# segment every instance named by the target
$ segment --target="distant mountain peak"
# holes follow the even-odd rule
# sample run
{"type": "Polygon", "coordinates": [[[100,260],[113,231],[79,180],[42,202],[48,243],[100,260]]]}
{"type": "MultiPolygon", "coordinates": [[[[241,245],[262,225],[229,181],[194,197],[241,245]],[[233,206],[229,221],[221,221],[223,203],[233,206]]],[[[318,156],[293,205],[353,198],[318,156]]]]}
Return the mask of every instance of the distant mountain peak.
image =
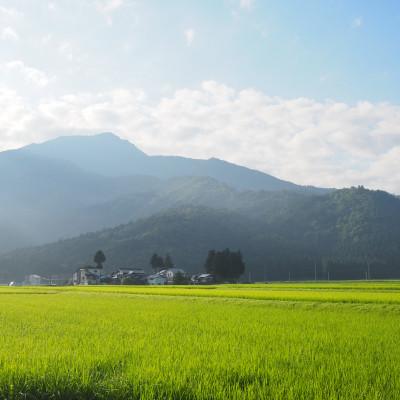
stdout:
{"type": "Polygon", "coordinates": [[[136,175],[149,176],[164,179],[185,176],[208,176],[239,190],[265,190],[269,191],[284,190],[306,191],[316,193],[326,193],[325,189],[305,187],[280,179],[257,170],[242,166],[214,157],[207,159],[196,159],[173,156],[149,156],[128,140],[122,138],[112,132],[103,132],[95,135],[73,136],[64,136],[39,144],[28,146],[20,150],[23,152],[70,162],[82,169],[89,172],[109,177],[119,177],[136,175]]]}
{"type": "Polygon", "coordinates": [[[103,132],[98,134],[83,136],[71,136],[78,139],[83,137],[91,139],[93,141],[102,141],[102,140],[110,142],[119,143],[123,143],[126,145],[133,147],[139,151],[141,151],[135,144],[126,139],[124,139],[116,134],[112,132],[103,132]]]}
{"type": "Polygon", "coordinates": [[[106,176],[114,176],[133,175],[132,170],[132,163],[141,164],[148,156],[129,141],[123,139],[111,132],[106,132],[95,135],[90,135],[62,136],[52,140],[39,144],[32,145],[24,147],[21,151],[27,153],[71,162],[80,168],[87,171],[106,176]]]}
{"type": "Polygon", "coordinates": [[[102,132],[102,133],[91,135],[70,135],[60,136],[56,138],[46,141],[42,143],[37,143],[29,145],[22,149],[40,148],[44,148],[57,145],[58,146],[63,146],[74,145],[78,146],[89,145],[93,146],[100,143],[111,143],[116,145],[125,146],[130,149],[134,149],[138,152],[144,154],[137,146],[128,140],[124,139],[112,132],[102,132]]]}

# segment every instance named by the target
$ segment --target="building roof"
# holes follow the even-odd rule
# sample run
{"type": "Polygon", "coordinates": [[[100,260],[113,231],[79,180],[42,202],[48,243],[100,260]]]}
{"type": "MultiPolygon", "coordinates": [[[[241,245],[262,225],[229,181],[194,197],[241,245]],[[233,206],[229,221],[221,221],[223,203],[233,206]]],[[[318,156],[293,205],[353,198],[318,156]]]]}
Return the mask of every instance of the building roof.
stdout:
{"type": "Polygon", "coordinates": [[[95,270],[100,269],[102,269],[97,267],[97,266],[85,266],[81,267],[78,267],[75,272],[78,272],[84,270],[95,270]]]}
{"type": "Polygon", "coordinates": [[[166,277],[165,276],[158,273],[148,276],[148,279],[158,279],[156,278],[166,279],[166,277]]]}

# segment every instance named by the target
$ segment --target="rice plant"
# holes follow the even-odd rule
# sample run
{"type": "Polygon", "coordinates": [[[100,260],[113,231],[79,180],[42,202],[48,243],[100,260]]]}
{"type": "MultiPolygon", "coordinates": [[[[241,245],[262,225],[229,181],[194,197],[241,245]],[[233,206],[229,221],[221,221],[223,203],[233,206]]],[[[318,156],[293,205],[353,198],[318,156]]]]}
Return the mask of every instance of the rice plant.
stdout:
{"type": "Polygon", "coordinates": [[[313,399],[398,399],[400,395],[400,285],[393,283],[362,283],[360,289],[356,283],[298,284],[251,285],[200,287],[140,287],[0,288],[0,398],[11,399],[313,399]],[[387,285],[389,290],[378,288],[387,285]]]}

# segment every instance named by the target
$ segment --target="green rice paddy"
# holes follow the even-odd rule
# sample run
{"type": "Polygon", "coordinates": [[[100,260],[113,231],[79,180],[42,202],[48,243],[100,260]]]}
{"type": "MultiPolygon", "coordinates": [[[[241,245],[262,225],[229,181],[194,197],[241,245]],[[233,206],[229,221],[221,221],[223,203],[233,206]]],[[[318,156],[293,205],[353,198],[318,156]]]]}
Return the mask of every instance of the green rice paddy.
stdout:
{"type": "Polygon", "coordinates": [[[385,282],[299,283],[189,287],[104,286],[90,287],[0,287],[0,399],[322,399],[400,399],[400,282],[385,282]]]}

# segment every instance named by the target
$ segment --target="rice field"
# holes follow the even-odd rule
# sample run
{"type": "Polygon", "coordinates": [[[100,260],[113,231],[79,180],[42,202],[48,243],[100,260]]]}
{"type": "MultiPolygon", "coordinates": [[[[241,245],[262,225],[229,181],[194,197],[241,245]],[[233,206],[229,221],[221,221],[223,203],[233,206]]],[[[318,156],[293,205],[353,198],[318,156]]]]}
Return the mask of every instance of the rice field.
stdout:
{"type": "Polygon", "coordinates": [[[400,399],[400,282],[383,282],[322,282],[182,287],[101,286],[85,287],[0,287],[0,399],[325,399],[400,399]]]}

